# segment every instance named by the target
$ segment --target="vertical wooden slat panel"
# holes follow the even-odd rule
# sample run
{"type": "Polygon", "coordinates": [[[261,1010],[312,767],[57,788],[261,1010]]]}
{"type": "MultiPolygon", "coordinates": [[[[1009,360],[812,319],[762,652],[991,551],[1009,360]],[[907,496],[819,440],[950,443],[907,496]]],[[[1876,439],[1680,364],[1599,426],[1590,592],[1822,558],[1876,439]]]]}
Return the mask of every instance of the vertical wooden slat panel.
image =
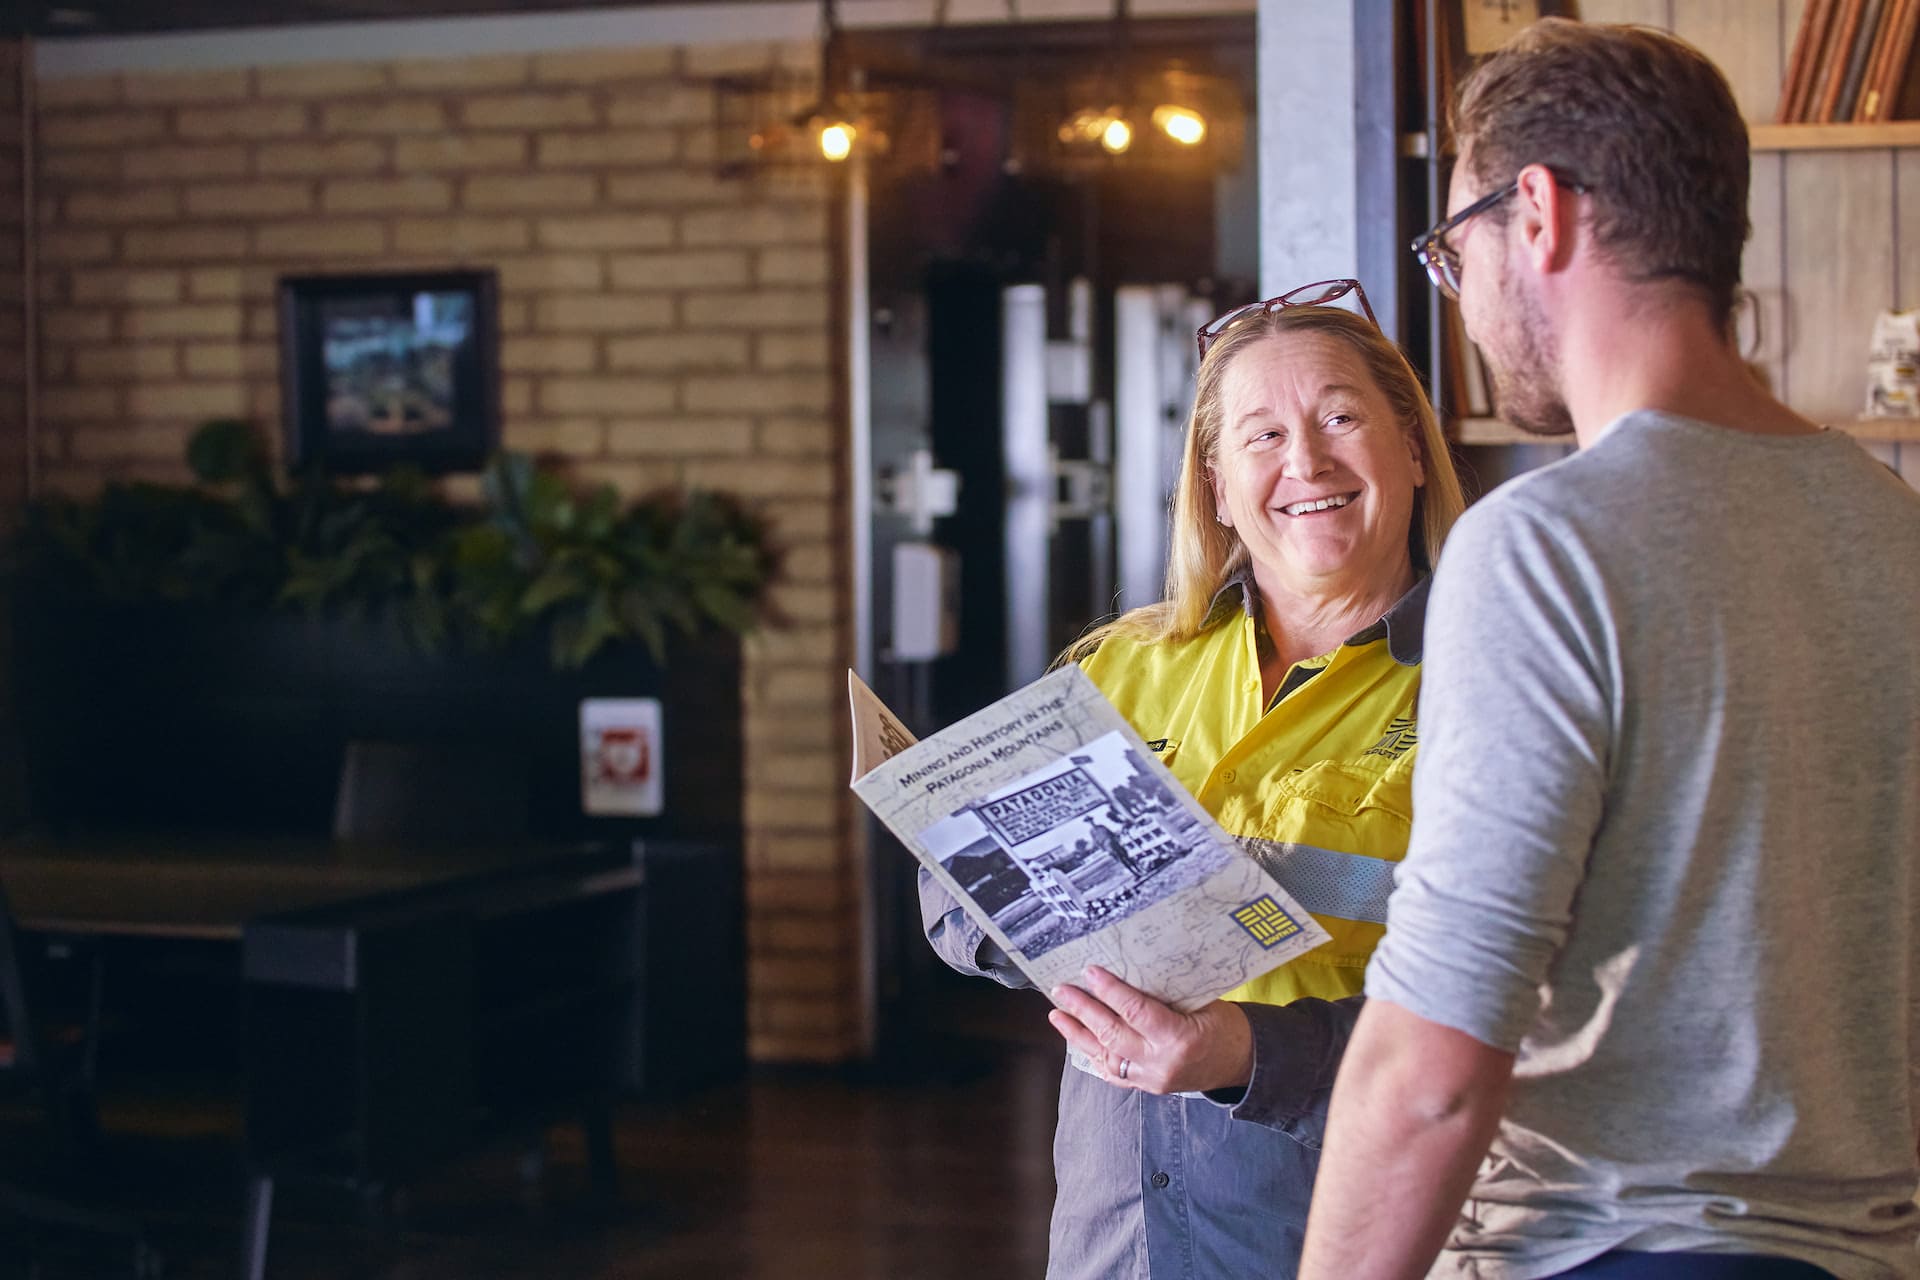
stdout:
{"type": "Polygon", "coordinates": [[[1760,341],[1753,357],[1765,370],[1775,395],[1790,401],[1792,393],[1786,382],[1786,284],[1783,274],[1784,212],[1782,206],[1782,154],[1769,153],[1753,155],[1749,208],[1753,230],[1743,256],[1742,277],[1745,285],[1756,297],[1760,341]]]}
{"type": "Polygon", "coordinates": [[[1710,57],[1728,78],[1744,119],[1770,121],[1774,118],[1782,77],[1780,42],[1780,0],[1674,0],[1674,33],[1697,46],[1710,57]]]}
{"type": "Polygon", "coordinates": [[[1631,23],[1671,29],[1671,0],[1580,0],[1578,10],[1580,17],[1589,23],[1631,23]]]}
{"type": "Polygon", "coordinates": [[[1898,216],[1894,226],[1896,274],[1895,306],[1905,309],[1920,308],[1920,150],[1909,149],[1896,152],[1897,186],[1896,195],[1898,216]]]}
{"type": "Polygon", "coordinates": [[[1851,421],[1862,408],[1866,356],[1874,314],[1892,304],[1894,265],[1894,166],[1889,151],[1805,152],[1784,155],[1786,278],[1788,305],[1786,340],[1787,389],[1793,408],[1825,422],[1851,421]]]}

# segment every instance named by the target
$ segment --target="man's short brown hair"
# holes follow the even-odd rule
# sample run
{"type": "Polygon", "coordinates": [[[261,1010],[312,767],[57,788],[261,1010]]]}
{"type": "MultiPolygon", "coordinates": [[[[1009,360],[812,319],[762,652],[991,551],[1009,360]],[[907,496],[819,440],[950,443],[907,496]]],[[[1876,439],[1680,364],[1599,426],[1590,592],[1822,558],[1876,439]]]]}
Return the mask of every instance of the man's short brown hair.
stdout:
{"type": "Polygon", "coordinates": [[[1486,60],[1464,83],[1451,111],[1452,134],[1481,192],[1509,183],[1528,163],[1543,163],[1564,179],[1591,186],[1596,241],[1630,280],[1684,280],[1698,287],[1722,327],[1730,322],[1748,234],[1749,143],[1747,129],[1725,77],[1702,53],[1682,40],[1651,28],[1584,24],[1545,18],[1486,60]]]}

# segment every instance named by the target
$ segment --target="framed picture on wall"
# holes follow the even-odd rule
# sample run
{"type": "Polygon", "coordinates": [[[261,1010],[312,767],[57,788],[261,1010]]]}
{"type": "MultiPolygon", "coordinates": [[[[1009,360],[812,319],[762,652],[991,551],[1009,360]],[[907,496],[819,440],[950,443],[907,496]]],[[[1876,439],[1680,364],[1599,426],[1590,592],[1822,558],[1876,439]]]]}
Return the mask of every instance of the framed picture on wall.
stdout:
{"type": "Polygon", "coordinates": [[[286,456],[293,469],[320,468],[333,473],[369,473],[407,464],[434,473],[479,470],[498,442],[497,285],[492,271],[285,277],[280,284],[281,367],[286,456]]]}

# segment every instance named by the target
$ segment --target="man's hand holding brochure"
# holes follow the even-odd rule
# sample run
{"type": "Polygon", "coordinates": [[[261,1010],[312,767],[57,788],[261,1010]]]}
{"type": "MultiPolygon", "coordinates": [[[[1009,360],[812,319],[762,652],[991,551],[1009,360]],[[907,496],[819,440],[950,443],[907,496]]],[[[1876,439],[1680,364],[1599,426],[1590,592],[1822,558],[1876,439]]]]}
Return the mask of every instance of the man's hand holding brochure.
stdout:
{"type": "Polygon", "coordinates": [[[858,677],[849,671],[854,743],[853,789],[1041,992],[1080,981],[1091,964],[1185,1012],[1326,942],[1327,933],[1207,814],[1081,671],[1071,665],[1049,675],[918,743],[858,677]]]}

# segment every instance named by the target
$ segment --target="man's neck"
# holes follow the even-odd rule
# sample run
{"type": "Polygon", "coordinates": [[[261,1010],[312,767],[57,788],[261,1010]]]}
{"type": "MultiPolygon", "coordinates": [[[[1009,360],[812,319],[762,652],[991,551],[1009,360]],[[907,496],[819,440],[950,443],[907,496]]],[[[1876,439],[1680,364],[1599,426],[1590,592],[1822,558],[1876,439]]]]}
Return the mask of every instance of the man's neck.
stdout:
{"type": "Polygon", "coordinates": [[[1656,410],[1735,430],[1772,435],[1806,434],[1820,429],[1782,404],[1766,390],[1698,302],[1645,287],[1623,292],[1618,306],[1573,306],[1558,325],[1562,389],[1581,447],[1588,447],[1611,422],[1634,410],[1656,410]]]}

